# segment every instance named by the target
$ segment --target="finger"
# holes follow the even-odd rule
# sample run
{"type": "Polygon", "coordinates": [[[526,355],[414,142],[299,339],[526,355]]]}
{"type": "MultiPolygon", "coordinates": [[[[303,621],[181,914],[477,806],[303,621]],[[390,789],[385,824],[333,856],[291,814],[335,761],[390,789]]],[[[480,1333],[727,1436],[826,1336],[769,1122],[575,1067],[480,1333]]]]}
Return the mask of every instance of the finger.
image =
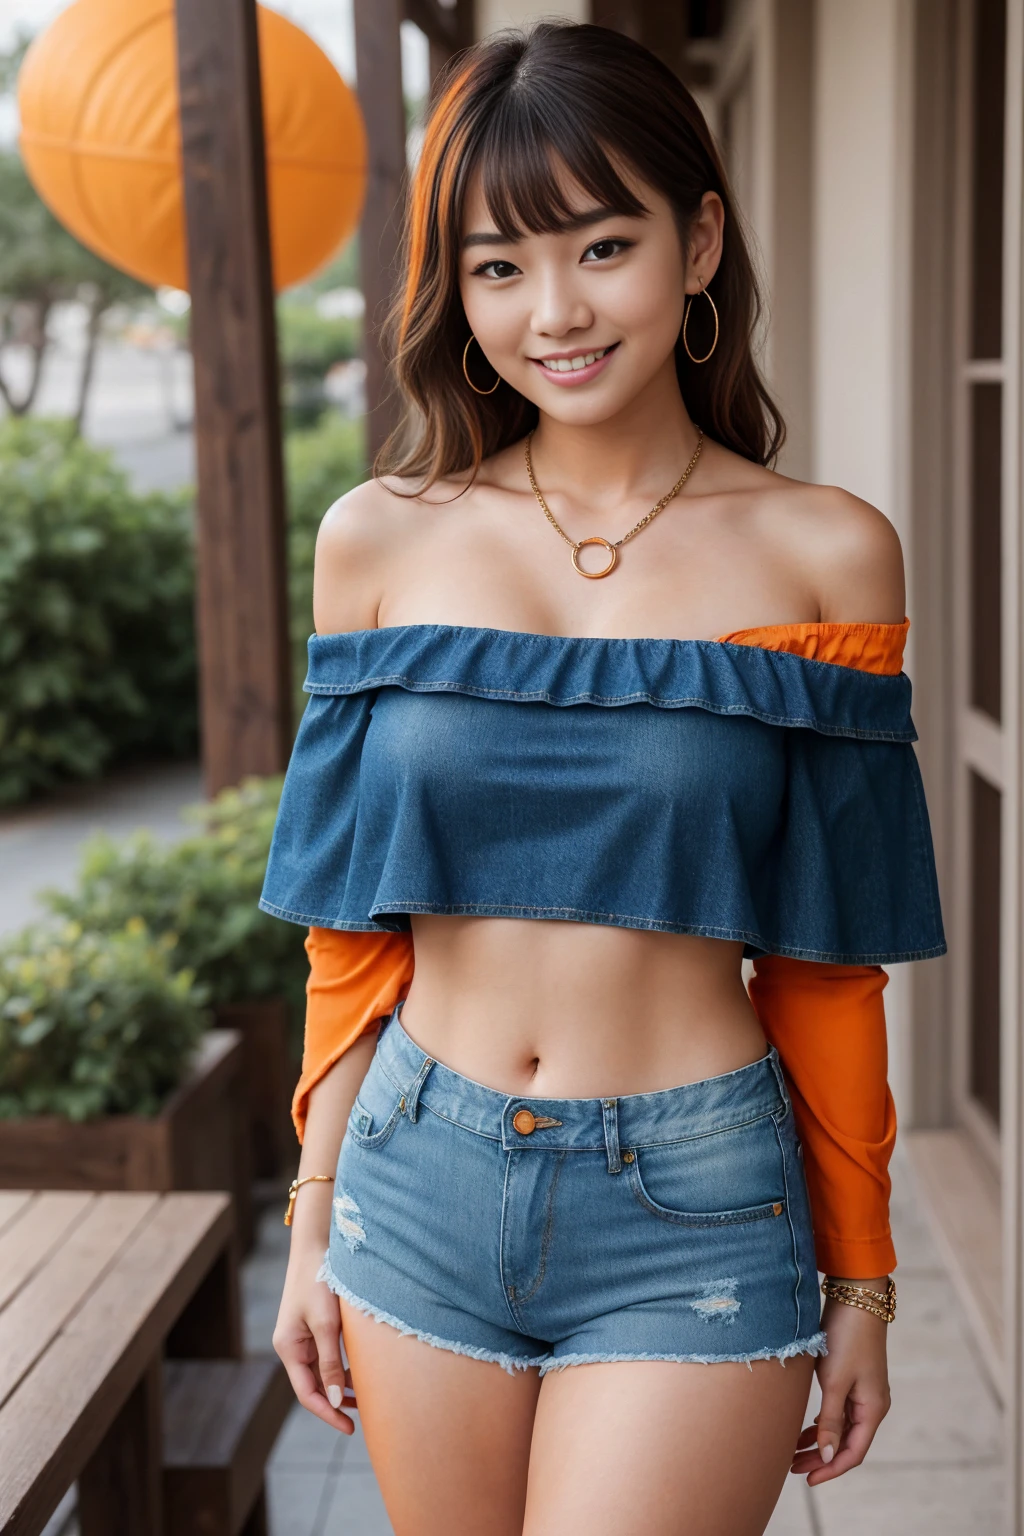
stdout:
{"type": "MultiPolygon", "coordinates": [[[[346,1371],[341,1357],[340,1311],[328,1324],[313,1323],[313,1335],[317,1353],[317,1367],[323,1393],[332,1409],[339,1410],[342,1406],[346,1385],[350,1386],[351,1378],[346,1383],[346,1371]]],[[[356,1406],[350,1396],[349,1405],[356,1406]]]]}
{"type": "Polygon", "coordinates": [[[355,1426],[353,1420],[333,1407],[322,1390],[317,1374],[313,1366],[294,1356],[288,1356],[282,1353],[281,1357],[296,1397],[301,1406],[340,1432],[346,1434],[354,1434],[355,1426]]]}
{"type": "Polygon", "coordinates": [[[841,1388],[823,1384],[821,1407],[816,1419],[815,1441],[822,1463],[829,1465],[838,1453],[846,1425],[846,1408],[848,1387],[845,1383],[841,1388]]]}
{"type": "Polygon", "coordinates": [[[840,1476],[857,1466],[864,1460],[874,1435],[876,1425],[861,1422],[850,1426],[835,1457],[829,1464],[810,1471],[807,1478],[808,1484],[813,1486],[840,1476]]]}

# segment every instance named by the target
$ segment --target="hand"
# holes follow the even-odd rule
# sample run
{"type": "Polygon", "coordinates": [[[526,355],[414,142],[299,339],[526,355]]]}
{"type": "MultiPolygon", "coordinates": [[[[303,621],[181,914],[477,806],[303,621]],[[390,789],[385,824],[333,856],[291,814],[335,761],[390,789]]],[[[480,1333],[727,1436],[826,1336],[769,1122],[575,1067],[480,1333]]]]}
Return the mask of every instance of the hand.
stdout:
{"type": "MultiPolygon", "coordinates": [[[[806,1475],[811,1486],[836,1478],[863,1461],[880,1423],[889,1411],[890,1401],[886,1354],[887,1325],[870,1313],[833,1300],[826,1300],[822,1318],[829,1353],[817,1361],[816,1369],[822,1394],[821,1408],[814,1423],[800,1434],[791,1471],[806,1475]]],[[[884,1291],[886,1280],[853,1282],[884,1291]]]]}
{"type": "MultiPolygon", "coordinates": [[[[341,1322],[339,1301],[326,1284],[315,1279],[326,1245],[296,1245],[294,1240],[272,1345],[284,1364],[299,1403],[309,1411],[344,1434],[354,1434],[354,1421],[340,1410],[346,1386],[352,1392],[351,1373],[343,1367],[340,1348],[341,1322]]],[[[345,1402],[347,1407],[357,1407],[353,1393],[345,1402]]]]}

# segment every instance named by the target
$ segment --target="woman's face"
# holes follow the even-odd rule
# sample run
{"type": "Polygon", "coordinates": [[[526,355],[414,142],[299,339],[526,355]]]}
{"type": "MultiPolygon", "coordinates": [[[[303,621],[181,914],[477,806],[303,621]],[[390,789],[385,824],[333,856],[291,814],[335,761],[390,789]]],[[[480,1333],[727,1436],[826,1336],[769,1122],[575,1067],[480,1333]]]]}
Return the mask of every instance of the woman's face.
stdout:
{"type": "Polygon", "coordinates": [[[651,213],[635,218],[595,207],[591,196],[570,188],[569,201],[578,215],[578,228],[506,241],[497,231],[484,201],[478,175],[467,191],[460,262],[460,288],[467,319],[487,361],[471,346],[468,359],[469,375],[480,389],[493,383],[492,369],[551,418],[577,425],[599,424],[619,414],[662,373],[674,380],[674,349],[682,323],[687,293],[694,293],[713,275],[721,250],[722,203],[715,193],[707,193],[690,237],[689,262],[670,203],[653,188],[637,184],[638,196],[651,213]]]}

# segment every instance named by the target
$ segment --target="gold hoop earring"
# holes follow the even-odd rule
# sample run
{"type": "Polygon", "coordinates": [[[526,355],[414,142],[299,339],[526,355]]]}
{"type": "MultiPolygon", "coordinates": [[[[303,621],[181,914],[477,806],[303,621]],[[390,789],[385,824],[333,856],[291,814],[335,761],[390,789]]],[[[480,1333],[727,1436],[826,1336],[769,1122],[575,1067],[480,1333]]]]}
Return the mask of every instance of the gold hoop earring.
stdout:
{"type": "Polygon", "coordinates": [[[695,296],[691,297],[685,308],[682,335],[682,339],[685,351],[693,363],[698,364],[706,363],[715,351],[719,337],[719,320],[717,308],[706,287],[702,287],[695,296]],[[714,337],[709,351],[702,357],[695,357],[689,347],[687,339],[687,326],[690,312],[695,297],[702,295],[706,298],[711,306],[714,318],[714,337]]]}
{"type": "Polygon", "coordinates": [[[467,383],[472,390],[479,395],[489,395],[495,392],[501,381],[501,375],[497,375],[495,382],[490,389],[480,389],[474,384],[469,375],[467,363],[469,348],[475,339],[475,335],[471,333],[463,352],[462,361],[462,370],[467,383]]]}

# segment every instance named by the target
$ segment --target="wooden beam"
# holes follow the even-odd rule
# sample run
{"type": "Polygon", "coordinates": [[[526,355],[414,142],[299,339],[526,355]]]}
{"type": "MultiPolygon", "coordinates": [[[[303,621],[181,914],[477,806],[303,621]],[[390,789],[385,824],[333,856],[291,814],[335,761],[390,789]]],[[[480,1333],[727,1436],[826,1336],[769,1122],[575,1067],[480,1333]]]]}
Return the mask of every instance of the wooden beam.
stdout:
{"type": "Polygon", "coordinates": [[[685,62],[685,50],[688,32],[688,0],[591,0],[593,23],[621,32],[647,47],[676,73],[683,76],[685,62]]]}
{"type": "Polygon", "coordinates": [[[269,775],[284,768],[291,746],[291,690],[286,598],[284,485],[255,0],[175,0],[195,391],[198,525],[198,617],[203,758],[206,790],[210,795],[250,774],[269,775]]]}
{"type": "Polygon", "coordinates": [[[455,0],[451,6],[442,6],[435,0],[405,0],[405,17],[416,24],[428,38],[430,79],[433,85],[441,71],[455,54],[470,46],[473,40],[474,0],[455,0]]]}
{"type": "Polygon", "coordinates": [[[381,346],[381,327],[388,312],[396,279],[406,163],[404,106],[401,75],[400,26],[404,13],[403,0],[354,0],[357,88],[368,136],[368,180],[360,231],[361,279],[365,303],[364,356],[366,365],[367,451],[371,462],[397,420],[397,400],[388,393],[385,361],[381,346]]]}
{"type": "Polygon", "coordinates": [[[455,7],[442,6],[435,0],[404,0],[405,19],[414,23],[426,36],[429,42],[447,46],[452,52],[459,44],[459,18],[455,7]]]}

